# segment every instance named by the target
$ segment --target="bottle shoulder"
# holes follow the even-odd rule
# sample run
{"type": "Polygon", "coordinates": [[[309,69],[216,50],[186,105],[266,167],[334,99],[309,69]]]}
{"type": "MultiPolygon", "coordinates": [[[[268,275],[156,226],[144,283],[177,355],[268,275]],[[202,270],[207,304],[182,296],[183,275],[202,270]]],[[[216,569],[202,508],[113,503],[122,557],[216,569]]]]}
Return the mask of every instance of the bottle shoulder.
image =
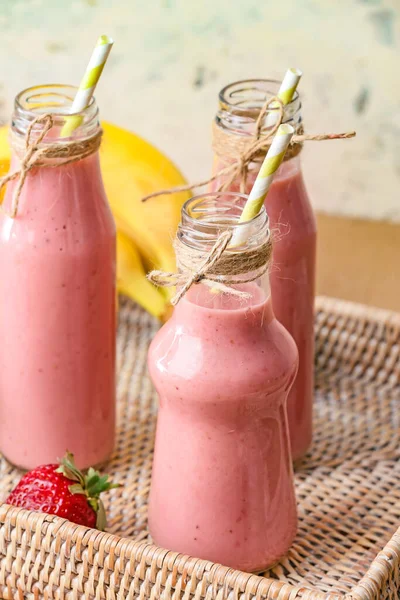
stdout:
{"type": "Polygon", "coordinates": [[[28,246],[34,250],[40,247],[47,252],[55,248],[60,252],[70,248],[79,253],[85,248],[93,248],[97,245],[110,242],[115,243],[116,228],[103,185],[97,155],[92,155],[78,162],[60,166],[38,168],[28,173],[18,199],[18,210],[15,218],[9,217],[16,200],[15,196],[17,181],[10,182],[7,187],[0,217],[0,245],[18,248],[28,246]]]}
{"type": "Polygon", "coordinates": [[[173,319],[162,327],[154,339],[149,350],[149,367],[152,379],[165,382],[171,381],[207,383],[207,388],[222,388],[233,391],[239,387],[246,386],[257,389],[284,387],[297,369],[298,355],[296,346],[291,336],[274,317],[267,323],[255,328],[248,327],[247,335],[242,329],[237,336],[234,330],[228,331],[221,328],[220,332],[213,332],[209,329],[202,330],[198,327],[186,327],[177,319],[173,319]]]}

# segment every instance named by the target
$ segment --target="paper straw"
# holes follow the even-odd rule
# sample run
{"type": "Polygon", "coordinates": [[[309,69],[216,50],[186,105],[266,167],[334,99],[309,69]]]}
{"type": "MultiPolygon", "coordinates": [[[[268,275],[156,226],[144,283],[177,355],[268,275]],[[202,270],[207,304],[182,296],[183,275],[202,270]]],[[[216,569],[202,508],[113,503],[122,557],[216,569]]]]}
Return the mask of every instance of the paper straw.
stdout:
{"type": "MultiPolygon", "coordinates": [[[[302,70],[295,68],[289,68],[286,73],[279,89],[277,96],[282,101],[283,105],[289,104],[292,100],[302,75],[302,70]]],[[[277,117],[274,110],[274,112],[268,113],[266,120],[266,127],[272,127],[276,123],[277,117]]],[[[273,103],[270,108],[274,108],[273,103]]]]}
{"type": "Polygon", "coordinates": [[[278,98],[282,101],[284,105],[288,104],[292,99],[297,88],[299,82],[302,76],[302,70],[295,68],[289,68],[286,72],[285,76],[280,87],[278,94],[278,98]]]}
{"type": "Polygon", "coordinates": [[[84,117],[73,113],[79,113],[87,107],[92,97],[114,42],[110,37],[103,35],[99,37],[75,97],[70,110],[71,116],[66,118],[66,121],[61,131],[61,137],[69,137],[76,128],[80,126],[84,117]]]}
{"type": "MultiPolygon", "coordinates": [[[[288,124],[281,124],[276,133],[258,174],[254,184],[239,219],[239,223],[243,223],[251,220],[258,214],[262,207],[271,185],[277,170],[282,162],[294,132],[294,128],[288,124]]],[[[240,245],[245,241],[248,235],[248,229],[240,227],[235,230],[229,247],[240,245]]]]}

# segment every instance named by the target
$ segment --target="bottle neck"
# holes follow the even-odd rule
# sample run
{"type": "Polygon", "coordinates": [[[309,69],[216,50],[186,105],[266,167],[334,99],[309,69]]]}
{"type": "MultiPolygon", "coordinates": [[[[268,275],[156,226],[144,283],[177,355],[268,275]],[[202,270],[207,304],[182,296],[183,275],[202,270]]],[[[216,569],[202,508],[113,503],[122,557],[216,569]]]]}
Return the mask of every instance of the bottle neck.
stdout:
{"type": "MultiPolygon", "coordinates": [[[[261,110],[267,101],[271,100],[278,95],[280,81],[265,79],[254,79],[235,82],[223,88],[219,95],[219,107],[215,119],[216,126],[233,136],[249,137],[257,135],[257,123],[261,110]]],[[[295,131],[299,132],[302,128],[301,102],[299,94],[295,92],[293,99],[283,107],[283,123],[287,123],[294,127],[295,131]]],[[[280,110],[272,103],[267,109],[260,125],[260,135],[265,135],[271,131],[276,122],[280,110]]]]}
{"type": "MultiPolygon", "coordinates": [[[[49,174],[48,180],[54,181],[55,169],[50,167],[63,167],[63,179],[56,174],[57,185],[65,187],[66,178],[70,178],[72,164],[80,165],[84,160],[96,154],[100,145],[102,132],[99,125],[97,108],[93,98],[83,112],[71,114],[70,110],[77,89],[59,85],[50,85],[30,88],[22,92],[16,97],[11,129],[11,144],[13,151],[13,167],[18,164],[14,170],[15,190],[12,184],[4,197],[8,214],[12,219],[18,215],[20,200],[24,201],[27,180],[32,169],[41,169],[49,174]],[[49,176],[52,170],[53,176],[49,176]]],[[[90,162],[86,160],[84,167],[90,162]]]]}
{"type": "Polygon", "coordinates": [[[71,116],[71,108],[77,89],[76,87],[56,84],[31,87],[19,93],[15,99],[11,125],[12,143],[18,152],[19,146],[24,145],[25,139],[31,127],[31,141],[36,141],[48,124],[45,119],[37,122],[38,118],[45,115],[51,115],[52,125],[41,142],[41,145],[71,142],[83,142],[96,136],[100,133],[99,112],[97,106],[93,98],[85,109],[71,116]],[[73,118],[75,127],[66,132],[65,125],[71,124],[73,118]]]}
{"type": "Polygon", "coordinates": [[[232,299],[242,301],[248,296],[259,296],[255,289],[261,286],[266,290],[266,275],[271,252],[269,221],[264,207],[252,220],[244,223],[238,223],[247,199],[245,195],[233,193],[210,193],[190,199],[182,208],[182,217],[177,234],[177,264],[181,273],[198,273],[205,264],[210,265],[204,275],[203,296],[207,293],[211,295],[219,294],[217,303],[222,306],[232,306],[232,299]],[[214,262],[215,248],[220,245],[222,237],[226,240],[240,232],[238,244],[233,244],[234,236],[224,246],[223,251],[218,255],[218,259],[214,262]],[[235,291],[244,293],[237,293],[235,299],[235,291]]]}

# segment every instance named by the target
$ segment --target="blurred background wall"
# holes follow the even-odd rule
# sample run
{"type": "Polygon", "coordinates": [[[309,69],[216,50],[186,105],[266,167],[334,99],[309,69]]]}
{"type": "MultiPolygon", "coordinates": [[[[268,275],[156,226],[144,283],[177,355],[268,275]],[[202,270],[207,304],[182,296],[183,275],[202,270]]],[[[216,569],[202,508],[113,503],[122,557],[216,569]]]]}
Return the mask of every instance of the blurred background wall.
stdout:
{"type": "Polygon", "coordinates": [[[9,120],[14,95],[21,89],[37,83],[62,82],[78,84],[97,35],[106,33],[114,37],[115,44],[97,93],[97,98],[103,118],[130,129],[150,140],[173,158],[190,180],[207,176],[211,166],[210,123],[216,109],[218,91],[224,84],[242,78],[271,76],[280,79],[288,66],[298,66],[305,72],[301,85],[306,130],[310,132],[357,130],[357,139],[340,142],[309,143],[303,153],[307,182],[316,210],[328,214],[400,222],[400,97],[399,54],[400,0],[206,0],[0,0],[0,50],[1,54],[0,89],[0,119],[9,120]]]}
{"type": "Polygon", "coordinates": [[[95,40],[101,32],[115,37],[115,45],[97,95],[103,117],[143,135],[171,155],[189,177],[204,177],[210,168],[210,122],[216,109],[217,93],[224,84],[241,78],[270,76],[281,78],[288,66],[299,66],[304,72],[301,90],[303,94],[305,125],[309,132],[341,131],[355,128],[359,134],[356,140],[344,142],[309,143],[304,154],[305,171],[315,205],[318,209],[334,213],[400,220],[400,151],[399,0],[177,0],[0,0],[1,118],[6,120],[10,115],[13,97],[18,90],[37,83],[54,82],[78,83],[95,40]]]}

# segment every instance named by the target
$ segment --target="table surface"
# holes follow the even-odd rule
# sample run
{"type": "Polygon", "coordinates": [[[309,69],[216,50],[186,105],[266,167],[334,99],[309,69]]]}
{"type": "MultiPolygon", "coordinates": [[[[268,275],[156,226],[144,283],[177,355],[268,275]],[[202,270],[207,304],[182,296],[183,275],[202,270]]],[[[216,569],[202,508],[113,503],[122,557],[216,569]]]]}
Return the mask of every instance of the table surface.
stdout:
{"type": "Polygon", "coordinates": [[[317,214],[318,232],[317,289],[318,294],[340,298],[400,312],[400,284],[398,262],[400,255],[400,224],[378,222],[317,214]]]}

